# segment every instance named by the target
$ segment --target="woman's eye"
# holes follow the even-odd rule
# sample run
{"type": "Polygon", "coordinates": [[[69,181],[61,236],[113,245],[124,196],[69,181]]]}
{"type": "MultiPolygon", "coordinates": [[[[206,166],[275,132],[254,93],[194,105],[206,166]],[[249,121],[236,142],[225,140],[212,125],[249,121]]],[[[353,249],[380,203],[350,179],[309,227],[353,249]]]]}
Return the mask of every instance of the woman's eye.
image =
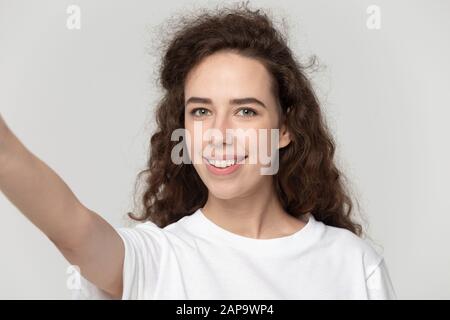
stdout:
{"type": "Polygon", "coordinates": [[[194,109],[190,112],[192,115],[200,117],[205,115],[210,111],[204,108],[196,108],[194,109]]]}
{"type": "Polygon", "coordinates": [[[244,109],[240,109],[238,113],[239,114],[245,117],[249,116],[252,117],[250,116],[254,116],[258,113],[252,109],[248,108],[242,108],[244,109]]]}

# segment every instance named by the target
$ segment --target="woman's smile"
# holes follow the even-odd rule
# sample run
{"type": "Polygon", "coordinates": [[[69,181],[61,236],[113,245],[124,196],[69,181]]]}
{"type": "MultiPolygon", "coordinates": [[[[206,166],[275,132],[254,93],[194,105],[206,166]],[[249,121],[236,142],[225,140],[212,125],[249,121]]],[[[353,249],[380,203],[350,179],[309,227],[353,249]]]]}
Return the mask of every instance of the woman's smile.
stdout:
{"type": "Polygon", "coordinates": [[[242,157],[234,156],[227,156],[222,159],[215,159],[203,157],[204,162],[208,170],[212,173],[216,175],[228,175],[234,172],[239,169],[244,162],[247,156],[242,157]]]}

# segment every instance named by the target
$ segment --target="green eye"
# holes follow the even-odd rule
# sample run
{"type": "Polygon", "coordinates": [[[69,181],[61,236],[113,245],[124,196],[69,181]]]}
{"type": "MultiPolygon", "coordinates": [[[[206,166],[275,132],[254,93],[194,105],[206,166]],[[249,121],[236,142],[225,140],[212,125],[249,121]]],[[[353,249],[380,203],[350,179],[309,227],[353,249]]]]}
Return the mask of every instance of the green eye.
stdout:
{"type": "Polygon", "coordinates": [[[239,110],[238,114],[239,114],[245,117],[251,117],[257,115],[256,111],[250,108],[243,108],[239,110]]]}
{"type": "Polygon", "coordinates": [[[208,112],[210,111],[204,108],[196,108],[194,109],[189,113],[192,115],[199,117],[206,115],[207,111],[208,112]],[[201,112],[198,112],[199,111],[201,112]]]}

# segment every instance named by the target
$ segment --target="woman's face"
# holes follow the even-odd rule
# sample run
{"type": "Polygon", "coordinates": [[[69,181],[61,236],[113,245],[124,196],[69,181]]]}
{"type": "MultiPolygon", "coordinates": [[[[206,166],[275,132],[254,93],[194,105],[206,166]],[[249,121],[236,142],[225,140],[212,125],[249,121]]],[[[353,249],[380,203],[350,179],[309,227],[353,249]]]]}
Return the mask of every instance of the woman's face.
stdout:
{"type": "Polygon", "coordinates": [[[259,61],[230,52],[219,52],[205,58],[189,72],[185,84],[185,128],[188,132],[186,141],[191,161],[203,182],[214,196],[221,199],[231,199],[244,196],[258,190],[263,183],[270,183],[273,176],[261,174],[261,167],[270,167],[264,159],[274,154],[270,149],[274,146],[280,148],[289,143],[289,133],[278,127],[279,111],[276,99],[272,92],[270,74],[259,61]],[[279,129],[279,138],[271,142],[271,129],[279,129]],[[233,129],[231,134],[229,130],[227,141],[227,129],[233,129]],[[230,161],[219,161],[227,158],[230,161]]]}

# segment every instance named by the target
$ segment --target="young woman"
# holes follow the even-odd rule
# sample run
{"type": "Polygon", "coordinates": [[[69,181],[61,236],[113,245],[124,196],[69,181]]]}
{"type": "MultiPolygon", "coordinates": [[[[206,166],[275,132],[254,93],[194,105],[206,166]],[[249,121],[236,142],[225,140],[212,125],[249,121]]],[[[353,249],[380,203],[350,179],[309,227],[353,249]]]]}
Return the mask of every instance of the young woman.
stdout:
{"type": "Polygon", "coordinates": [[[317,99],[300,65],[267,14],[243,7],[200,14],[192,19],[185,19],[165,48],[160,77],[164,95],[156,112],[157,129],[151,138],[151,152],[146,171],[146,189],[142,198],[143,212],[129,216],[141,222],[135,227],[112,228],[101,216],[85,207],[52,170],[23,146],[4,122],[0,120],[0,187],[3,192],[56,246],[69,262],[80,267],[82,287],[77,293],[78,298],[135,299],[392,299],[396,297],[384,260],[362,237],[362,227],[351,219],[352,204],[334,160],[334,143],[325,125],[317,99]],[[265,141],[262,134],[248,146],[235,134],[228,139],[227,128],[261,132],[277,132],[276,140],[265,141]],[[278,163],[271,174],[262,174],[263,161],[250,162],[250,156],[254,150],[261,153],[264,145],[270,148],[270,159],[278,163]],[[179,144],[171,135],[180,128],[185,130],[181,155],[191,161],[176,161],[173,152],[179,144]],[[212,129],[221,134],[205,136],[205,132],[212,129]]]}

